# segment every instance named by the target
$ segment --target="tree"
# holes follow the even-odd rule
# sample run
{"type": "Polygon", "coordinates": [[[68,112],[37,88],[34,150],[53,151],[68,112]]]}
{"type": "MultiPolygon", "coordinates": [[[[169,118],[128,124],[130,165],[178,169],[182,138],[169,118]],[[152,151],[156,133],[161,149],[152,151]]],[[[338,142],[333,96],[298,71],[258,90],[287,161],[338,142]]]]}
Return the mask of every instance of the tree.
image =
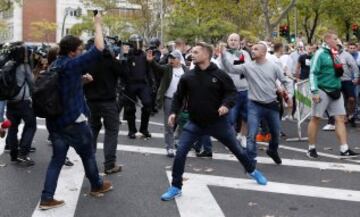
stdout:
{"type": "Polygon", "coordinates": [[[316,32],[316,28],[317,28],[320,22],[320,18],[323,13],[325,12],[324,1],[322,0],[302,0],[297,3],[296,6],[300,14],[302,22],[302,25],[306,35],[308,43],[312,43],[312,41],[314,37],[316,32]]]}
{"type": "Polygon", "coordinates": [[[327,0],[323,3],[325,3],[325,9],[329,19],[330,20],[332,21],[334,27],[337,29],[340,36],[345,35],[346,40],[349,41],[350,39],[351,31],[351,27],[352,23],[359,21],[360,11],[360,6],[359,1],[347,0],[339,0],[335,1],[327,0]]]}
{"type": "Polygon", "coordinates": [[[285,7],[281,7],[281,5],[278,5],[277,2],[269,0],[259,0],[265,21],[265,30],[267,38],[272,38],[272,33],[274,30],[287,15],[291,9],[295,7],[296,1],[297,0],[291,0],[285,7]],[[276,11],[281,11],[279,12],[276,11]]]}
{"type": "Polygon", "coordinates": [[[174,4],[174,9],[169,17],[168,30],[167,31],[169,38],[174,39],[180,37],[185,39],[188,41],[205,40],[214,43],[221,39],[226,35],[232,32],[236,32],[238,29],[236,25],[232,21],[232,17],[230,12],[231,8],[237,5],[236,2],[228,0],[211,1],[193,0],[176,0],[174,4]]]}
{"type": "Polygon", "coordinates": [[[31,23],[31,35],[33,38],[42,42],[46,42],[49,43],[51,37],[55,37],[57,26],[57,24],[53,22],[49,22],[45,20],[41,20],[43,21],[39,21],[31,23]]]}

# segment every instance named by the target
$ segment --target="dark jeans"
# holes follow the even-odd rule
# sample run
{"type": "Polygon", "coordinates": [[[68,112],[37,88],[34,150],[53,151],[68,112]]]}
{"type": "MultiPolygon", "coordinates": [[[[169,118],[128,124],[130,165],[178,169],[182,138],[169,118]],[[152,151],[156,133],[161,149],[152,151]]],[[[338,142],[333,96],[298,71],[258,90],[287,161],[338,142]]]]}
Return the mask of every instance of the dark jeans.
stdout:
{"type": "Polygon", "coordinates": [[[75,123],[66,127],[62,129],[52,129],[49,124],[47,126],[50,134],[50,138],[52,143],[53,149],[53,154],[47,171],[46,178],[43,189],[41,199],[44,200],[52,199],[54,195],[57,185],[58,178],[62,167],[65,161],[69,146],[72,146],[81,158],[84,168],[86,176],[89,179],[92,189],[97,189],[101,187],[103,183],[102,179],[99,174],[92,143],[93,139],[92,133],[90,128],[86,122],[80,123],[75,123]]]}
{"type": "Polygon", "coordinates": [[[89,120],[93,135],[93,141],[94,149],[96,150],[97,139],[100,131],[102,127],[101,119],[103,119],[104,129],[105,127],[104,147],[103,151],[105,160],[104,164],[105,170],[111,169],[115,166],[118,136],[119,128],[119,112],[117,104],[115,101],[109,102],[87,102],[91,112],[90,121],[89,120]]]}
{"type": "Polygon", "coordinates": [[[255,170],[255,166],[252,162],[247,155],[246,151],[240,146],[239,142],[236,138],[235,132],[233,128],[228,121],[226,116],[216,122],[205,127],[200,127],[196,124],[189,120],[184,127],[182,132],[180,136],[179,146],[178,146],[175,158],[173,165],[172,176],[173,177],[172,184],[174,186],[180,188],[182,187],[182,176],[184,172],[184,169],[187,155],[195,141],[199,140],[202,135],[209,135],[214,137],[228,147],[230,151],[234,154],[244,167],[246,171],[250,173],[255,170]]]}
{"type": "Polygon", "coordinates": [[[152,108],[152,99],[151,95],[152,91],[150,86],[149,85],[140,83],[141,84],[129,84],[126,89],[125,95],[126,94],[131,100],[127,99],[125,105],[125,119],[127,120],[128,124],[129,132],[132,133],[136,133],[137,131],[136,125],[135,122],[136,106],[134,102],[137,102],[137,98],[139,98],[143,106],[141,110],[141,121],[140,132],[148,132],[148,125],[152,108]]]}
{"type": "Polygon", "coordinates": [[[257,155],[256,136],[257,135],[260,122],[263,118],[267,122],[271,136],[271,139],[269,143],[269,151],[277,151],[279,143],[280,127],[280,122],[279,111],[260,105],[250,100],[248,104],[248,122],[247,120],[248,126],[247,147],[247,151],[249,156],[254,162],[257,155]]]}
{"type": "Polygon", "coordinates": [[[232,125],[235,126],[235,129],[240,129],[239,125],[238,127],[238,123],[241,119],[241,121],[247,121],[247,113],[248,95],[248,91],[246,90],[244,91],[239,91],[237,92],[236,103],[234,107],[230,110],[229,118],[232,125]]]}
{"type": "Polygon", "coordinates": [[[7,118],[11,121],[12,125],[9,129],[7,139],[6,137],[6,142],[10,147],[10,154],[12,159],[17,158],[18,155],[23,156],[27,156],[29,153],[34,136],[37,128],[36,123],[36,117],[33,111],[31,101],[25,100],[26,101],[12,102],[7,101],[7,118]],[[19,142],[17,136],[18,132],[18,127],[23,119],[24,123],[25,123],[20,141],[19,142]],[[20,147],[20,150],[17,149],[20,147]]]}

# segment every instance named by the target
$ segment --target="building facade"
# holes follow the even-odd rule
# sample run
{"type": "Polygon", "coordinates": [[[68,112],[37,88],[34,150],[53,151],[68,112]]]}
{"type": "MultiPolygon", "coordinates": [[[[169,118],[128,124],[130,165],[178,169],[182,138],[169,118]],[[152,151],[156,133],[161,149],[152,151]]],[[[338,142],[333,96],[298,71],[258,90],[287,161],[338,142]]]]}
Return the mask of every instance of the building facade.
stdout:
{"type": "MultiPolygon", "coordinates": [[[[92,12],[95,8],[85,7],[81,0],[23,0],[21,4],[14,3],[10,10],[0,13],[0,21],[5,24],[5,30],[0,32],[0,43],[8,42],[21,41],[29,43],[41,43],[45,42],[50,43],[54,43],[59,42],[62,37],[68,33],[72,26],[82,21],[80,17],[92,12]],[[33,24],[41,22],[56,25],[56,30],[51,31],[41,36],[35,34],[33,24]]],[[[116,9],[120,14],[140,9],[137,5],[128,3],[127,0],[118,0],[118,6],[116,9]]],[[[85,38],[89,36],[85,34],[81,37],[85,38]]]]}

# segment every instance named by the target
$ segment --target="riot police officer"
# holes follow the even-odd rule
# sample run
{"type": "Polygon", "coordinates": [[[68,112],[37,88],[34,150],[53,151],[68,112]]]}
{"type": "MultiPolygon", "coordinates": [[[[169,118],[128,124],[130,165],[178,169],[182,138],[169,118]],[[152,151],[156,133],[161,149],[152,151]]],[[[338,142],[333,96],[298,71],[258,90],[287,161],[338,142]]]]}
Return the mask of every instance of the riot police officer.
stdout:
{"type": "Polygon", "coordinates": [[[136,111],[137,99],[138,97],[140,100],[142,105],[141,114],[141,119],[140,134],[141,132],[146,139],[152,137],[148,130],[148,125],[150,116],[152,109],[152,88],[154,84],[154,77],[148,64],[146,58],[146,53],[142,50],[143,46],[143,38],[139,35],[135,34],[130,36],[129,41],[130,49],[127,58],[128,72],[125,91],[127,98],[125,105],[125,118],[128,123],[128,137],[135,140],[137,131],[135,120],[136,119],[135,115],[136,111]]]}

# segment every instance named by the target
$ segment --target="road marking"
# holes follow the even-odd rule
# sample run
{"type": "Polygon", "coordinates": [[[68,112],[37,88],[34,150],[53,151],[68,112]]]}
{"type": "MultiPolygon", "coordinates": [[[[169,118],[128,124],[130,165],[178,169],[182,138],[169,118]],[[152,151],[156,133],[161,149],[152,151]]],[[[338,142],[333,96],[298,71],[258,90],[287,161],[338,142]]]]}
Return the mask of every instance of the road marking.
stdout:
{"type": "MultiPolygon", "coordinates": [[[[317,152],[319,156],[335,159],[341,160],[345,160],[350,162],[359,163],[360,163],[360,160],[346,159],[341,159],[340,155],[335,155],[321,152],[317,152]]],[[[287,150],[299,152],[303,153],[307,153],[308,151],[309,150],[297,148],[283,145],[279,145],[279,149],[280,148],[287,150]]],[[[259,142],[257,143],[263,145],[268,146],[268,143],[263,142],[259,142]]]]}
{"type": "MultiPolygon", "coordinates": [[[[308,160],[281,159],[283,160],[282,166],[289,166],[305,168],[311,168],[325,170],[350,171],[351,172],[360,172],[360,165],[354,164],[335,163],[331,162],[312,161],[308,160]]],[[[117,150],[122,151],[142,153],[146,153],[160,155],[165,155],[165,148],[159,148],[139,146],[131,145],[120,144],[117,146],[117,150]]],[[[233,154],[213,153],[213,160],[238,161],[233,154]]],[[[266,157],[257,157],[257,162],[260,164],[267,164],[274,165],[274,162],[270,158],[266,157]]],[[[188,157],[196,158],[196,156],[193,152],[189,152],[188,157]]],[[[98,143],[97,148],[99,149],[103,149],[103,143],[98,143]]]]}
{"type": "Polygon", "coordinates": [[[84,172],[80,157],[78,156],[73,148],[70,148],[67,155],[71,160],[75,161],[74,166],[70,167],[64,166],[61,171],[58,182],[56,193],[54,199],[65,200],[65,205],[62,207],[45,211],[39,210],[38,208],[38,204],[31,217],[73,217],[75,214],[76,208],[84,179],[84,172]]]}
{"type": "MultiPolygon", "coordinates": [[[[360,160],[346,159],[340,159],[342,158],[338,155],[331,154],[320,152],[318,152],[318,155],[324,157],[340,160],[356,163],[360,163],[360,160]]],[[[287,146],[283,145],[279,145],[279,149],[280,148],[287,150],[295,151],[296,152],[307,153],[307,149],[303,149],[287,146]]],[[[164,134],[162,133],[151,133],[153,138],[164,138],[164,134]]],[[[117,135],[123,136],[127,136],[128,132],[129,131],[119,131],[119,134],[117,135]]],[[[46,126],[44,125],[39,125],[38,124],[37,129],[46,130],[46,126]]],[[[262,142],[258,142],[258,145],[268,145],[268,143],[262,142]]],[[[103,129],[99,132],[102,134],[106,133],[105,132],[103,129]]],[[[212,138],[212,141],[216,141],[216,140],[212,138]]]]}
{"type": "MultiPolygon", "coordinates": [[[[271,193],[318,198],[336,200],[356,202],[360,202],[360,191],[344,189],[330,188],[314,186],[290,184],[274,182],[270,182],[265,186],[257,185],[254,180],[248,179],[234,178],[218,176],[206,175],[189,173],[185,173],[184,177],[189,178],[184,183],[182,192],[182,196],[176,199],[177,206],[181,217],[188,217],[192,216],[201,217],[221,217],[225,216],[215,199],[208,188],[208,186],[215,186],[236,189],[247,190],[271,193]]],[[[170,184],[172,179],[171,172],[167,171],[166,173],[170,184]]]]}

